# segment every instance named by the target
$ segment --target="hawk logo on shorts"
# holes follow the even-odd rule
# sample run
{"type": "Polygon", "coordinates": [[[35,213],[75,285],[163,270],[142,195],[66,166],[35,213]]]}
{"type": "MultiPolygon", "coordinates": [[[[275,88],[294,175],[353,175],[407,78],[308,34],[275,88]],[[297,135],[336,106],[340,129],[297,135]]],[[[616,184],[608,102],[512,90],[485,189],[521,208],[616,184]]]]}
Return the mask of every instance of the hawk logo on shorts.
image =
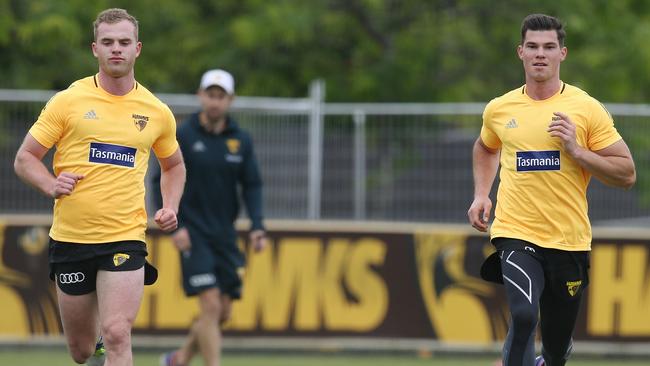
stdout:
{"type": "Polygon", "coordinates": [[[136,127],[140,131],[142,131],[146,126],[149,119],[149,117],[147,116],[136,114],[132,114],[132,118],[134,119],[134,123],[136,127]]]}
{"type": "Polygon", "coordinates": [[[121,265],[127,261],[130,257],[128,254],[120,253],[116,253],[113,258],[113,262],[116,267],[121,265]]]}
{"type": "Polygon", "coordinates": [[[579,281],[567,281],[566,283],[567,289],[569,293],[571,296],[575,296],[579,289],[582,283],[582,280],[577,280],[579,281]]]}
{"type": "Polygon", "coordinates": [[[226,143],[229,151],[232,154],[236,154],[239,152],[240,146],[240,141],[236,139],[228,139],[226,143]]]}

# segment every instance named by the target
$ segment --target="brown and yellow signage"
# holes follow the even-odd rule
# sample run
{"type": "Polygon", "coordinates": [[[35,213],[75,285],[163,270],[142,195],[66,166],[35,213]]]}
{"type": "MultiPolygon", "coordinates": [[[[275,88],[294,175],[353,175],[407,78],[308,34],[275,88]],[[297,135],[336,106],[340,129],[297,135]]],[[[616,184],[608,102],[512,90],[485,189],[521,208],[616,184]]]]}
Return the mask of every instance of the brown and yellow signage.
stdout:
{"type": "MultiPolygon", "coordinates": [[[[365,229],[320,229],[316,225],[306,230],[269,230],[270,247],[261,253],[248,253],[242,300],[236,302],[226,332],[232,335],[282,336],[349,336],[434,339],[443,342],[457,342],[489,345],[504,339],[507,329],[507,315],[502,287],[480,280],[479,269],[482,261],[492,250],[487,238],[467,231],[450,229],[418,229],[397,231],[365,229]]],[[[650,238],[599,239],[596,235],[591,256],[591,278],[584,300],[575,335],[576,340],[650,341],[650,246],[650,238]]],[[[47,334],[60,334],[61,328],[57,313],[54,287],[48,277],[47,258],[47,226],[0,225],[0,294],[3,310],[0,314],[0,335],[20,337],[47,334]]],[[[150,261],[159,268],[159,278],[155,285],[146,287],[141,309],[135,324],[135,332],[156,333],[184,333],[198,309],[195,300],[184,297],[181,285],[178,253],[168,237],[153,229],[147,237],[150,261]]],[[[567,282],[567,292],[575,291],[583,284],[567,282]]]]}

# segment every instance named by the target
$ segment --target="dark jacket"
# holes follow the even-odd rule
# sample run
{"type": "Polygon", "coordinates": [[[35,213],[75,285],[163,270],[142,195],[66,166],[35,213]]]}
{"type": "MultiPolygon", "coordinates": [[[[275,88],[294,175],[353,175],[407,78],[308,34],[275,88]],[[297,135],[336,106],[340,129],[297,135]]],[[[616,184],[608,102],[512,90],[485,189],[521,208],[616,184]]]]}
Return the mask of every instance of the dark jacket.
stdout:
{"type": "MultiPolygon", "coordinates": [[[[179,227],[187,226],[210,236],[235,236],[234,223],[239,213],[239,189],[249,217],[251,221],[251,230],[263,229],[262,202],[262,183],[250,135],[240,128],[234,119],[228,117],[225,129],[219,134],[209,133],[200,124],[197,112],[182,123],[177,132],[177,137],[184,159],[187,172],[187,178],[179,210],[179,227]]],[[[154,175],[154,189],[158,191],[155,195],[158,208],[162,206],[159,184],[160,171],[154,175]]]]}

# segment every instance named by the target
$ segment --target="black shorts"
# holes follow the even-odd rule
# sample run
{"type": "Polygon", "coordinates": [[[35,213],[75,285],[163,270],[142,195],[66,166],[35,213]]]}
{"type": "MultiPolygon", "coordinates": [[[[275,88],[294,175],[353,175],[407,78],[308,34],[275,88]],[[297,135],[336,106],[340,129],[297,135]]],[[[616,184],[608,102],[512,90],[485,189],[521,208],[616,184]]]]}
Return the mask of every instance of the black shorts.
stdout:
{"type": "Polygon", "coordinates": [[[56,241],[50,238],[49,251],[50,279],[56,281],[58,287],[68,295],[83,295],[95,291],[97,270],[114,271],[133,271],[145,266],[145,284],[149,285],[154,283],[157,278],[157,270],[145,260],[147,253],[145,243],[140,241],[124,241],[96,244],[82,244],[56,241]]]}
{"type": "Polygon", "coordinates": [[[523,240],[508,238],[494,238],[492,241],[497,251],[487,258],[481,268],[481,277],[489,282],[503,283],[500,255],[503,251],[523,251],[534,257],[542,264],[547,287],[550,286],[555,295],[567,300],[580,298],[580,296],[589,283],[590,251],[567,251],[541,247],[523,240]]]}
{"type": "Polygon", "coordinates": [[[242,281],[241,276],[243,272],[245,261],[244,256],[237,246],[235,236],[208,236],[187,226],[191,242],[191,251],[181,253],[181,263],[183,278],[183,287],[187,296],[192,296],[211,288],[219,288],[222,294],[226,294],[233,299],[241,298],[242,281]]]}

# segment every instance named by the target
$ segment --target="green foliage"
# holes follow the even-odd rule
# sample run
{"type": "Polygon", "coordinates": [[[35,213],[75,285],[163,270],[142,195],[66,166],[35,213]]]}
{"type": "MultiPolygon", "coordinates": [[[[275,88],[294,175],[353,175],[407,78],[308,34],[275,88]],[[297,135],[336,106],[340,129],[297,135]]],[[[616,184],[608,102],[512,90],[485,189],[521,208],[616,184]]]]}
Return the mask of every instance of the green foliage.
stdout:
{"type": "Polygon", "coordinates": [[[137,78],[155,92],[194,92],[201,73],[208,68],[223,67],[236,74],[238,94],[301,97],[305,95],[310,81],[320,77],[326,81],[328,101],[410,101],[414,102],[485,101],[523,83],[521,65],[515,54],[521,19],[531,12],[544,12],[558,16],[567,23],[569,56],[563,67],[563,79],[584,88],[603,102],[645,102],[650,96],[650,48],[645,47],[650,33],[650,3],[638,0],[579,0],[543,4],[530,0],[499,2],[472,0],[443,1],[413,0],[239,0],[172,0],[108,1],[0,0],[0,87],[61,89],[80,77],[96,72],[97,66],[90,50],[92,39],[92,22],[99,11],[110,6],[125,7],[139,19],[143,52],[136,66],[137,78]]]}
{"type": "MultiPolygon", "coordinates": [[[[273,1],[255,0],[93,0],[0,0],[0,88],[64,89],[73,81],[97,71],[97,63],[89,49],[93,39],[92,24],[98,12],[109,7],[123,7],[138,18],[143,49],[135,68],[138,80],[155,92],[191,93],[196,90],[200,76],[206,69],[218,67],[230,70],[236,76],[237,94],[288,97],[305,97],[311,80],[324,79],[327,86],[327,102],[483,102],[523,84],[523,71],[515,50],[520,41],[520,22],[527,14],[541,12],[557,16],[566,23],[568,56],[562,67],[562,80],[581,87],[603,102],[646,103],[650,95],[650,2],[642,0],[578,0],[542,3],[532,0],[487,1],[479,0],[277,0],[273,1]]],[[[625,136],[641,168],[650,146],[647,138],[625,136]]],[[[650,191],[650,182],[640,178],[639,185],[645,193],[650,191]]],[[[650,205],[650,193],[643,196],[650,205]]]]}

